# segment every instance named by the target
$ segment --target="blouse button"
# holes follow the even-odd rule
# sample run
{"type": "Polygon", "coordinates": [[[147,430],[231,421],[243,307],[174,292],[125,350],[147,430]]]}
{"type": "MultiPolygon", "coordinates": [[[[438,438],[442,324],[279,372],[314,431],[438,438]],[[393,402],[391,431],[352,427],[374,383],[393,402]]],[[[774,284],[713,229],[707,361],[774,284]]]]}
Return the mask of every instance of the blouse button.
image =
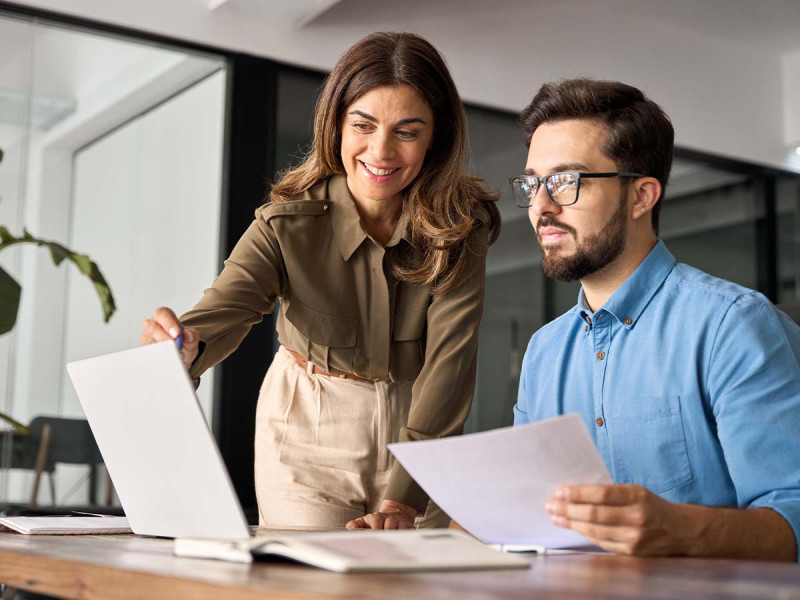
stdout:
{"type": "Polygon", "coordinates": [[[626,317],[623,321],[625,325],[631,325],[632,321],[633,320],[629,317],[626,317]]]}
{"type": "Polygon", "coordinates": [[[595,422],[598,427],[602,427],[604,424],[604,420],[600,417],[598,417],[595,422]]]}
{"type": "Polygon", "coordinates": [[[605,357],[605,352],[601,351],[600,351],[596,353],[596,358],[599,360],[603,360],[605,357]]]}

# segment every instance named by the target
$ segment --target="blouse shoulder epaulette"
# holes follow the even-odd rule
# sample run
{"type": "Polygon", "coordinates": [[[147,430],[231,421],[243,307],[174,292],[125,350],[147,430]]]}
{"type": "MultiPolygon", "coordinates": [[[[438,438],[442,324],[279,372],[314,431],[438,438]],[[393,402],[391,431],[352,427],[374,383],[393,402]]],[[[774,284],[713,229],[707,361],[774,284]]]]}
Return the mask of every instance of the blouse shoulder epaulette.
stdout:
{"type": "Polygon", "coordinates": [[[289,200],[287,201],[270,202],[260,207],[256,211],[256,217],[262,219],[267,223],[272,219],[276,217],[287,216],[319,216],[325,214],[329,208],[329,200],[289,200]]]}

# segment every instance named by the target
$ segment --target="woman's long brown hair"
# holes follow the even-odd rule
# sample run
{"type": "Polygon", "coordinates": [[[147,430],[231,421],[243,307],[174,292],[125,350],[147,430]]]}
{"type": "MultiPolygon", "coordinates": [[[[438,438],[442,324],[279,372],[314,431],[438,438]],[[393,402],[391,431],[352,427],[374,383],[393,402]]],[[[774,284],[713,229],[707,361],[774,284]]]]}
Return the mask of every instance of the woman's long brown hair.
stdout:
{"type": "Polygon", "coordinates": [[[365,37],[346,51],[327,78],[316,104],[312,147],[301,164],[284,172],[269,193],[270,202],[285,201],[304,192],[326,177],[345,172],[341,159],[341,129],[346,109],[367,92],[378,87],[407,85],[414,89],[430,107],[434,116],[433,142],[420,173],[406,190],[406,209],[410,216],[412,243],[423,252],[423,260],[414,262],[400,260],[391,266],[397,278],[408,282],[433,283],[437,294],[446,292],[459,280],[466,268],[467,238],[481,219],[490,221],[490,244],[495,241],[500,231],[500,215],[495,203],[500,195],[486,190],[483,179],[462,173],[469,154],[466,118],[458,92],[442,57],[432,45],[417,35],[406,33],[379,32],[365,37]]]}

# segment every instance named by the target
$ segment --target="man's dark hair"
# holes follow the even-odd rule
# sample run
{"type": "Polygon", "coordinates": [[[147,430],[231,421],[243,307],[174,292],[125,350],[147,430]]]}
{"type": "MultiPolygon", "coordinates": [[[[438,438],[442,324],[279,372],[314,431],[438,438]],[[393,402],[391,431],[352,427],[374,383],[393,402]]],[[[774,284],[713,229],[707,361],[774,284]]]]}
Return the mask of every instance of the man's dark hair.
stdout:
{"type": "Polygon", "coordinates": [[[524,132],[527,147],[536,129],[544,123],[577,118],[596,119],[607,126],[608,134],[602,152],[615,162],[619,171],[643,173],[658,179],[662,187],[662,192],[651,213],[653,230],[658,234],[660,208],[671,169],[674,139],[674,132],[670,119],[656,103],[649,99],[638,88],[618,82],[587,79],[568,79],[542,85],[530,104],[521,113],[518,121],[524,132]]]}

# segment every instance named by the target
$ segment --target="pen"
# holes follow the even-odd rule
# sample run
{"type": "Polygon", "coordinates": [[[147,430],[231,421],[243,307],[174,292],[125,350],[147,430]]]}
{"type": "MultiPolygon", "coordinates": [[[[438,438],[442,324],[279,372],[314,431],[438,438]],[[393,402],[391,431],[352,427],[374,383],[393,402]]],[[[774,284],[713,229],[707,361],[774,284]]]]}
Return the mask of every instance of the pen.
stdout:
{"type": "Polygon", "coordinates": [[[76,516],[84,516],[105,517],[110,517],[113,515],[108,515],[96,513],[77,511],[72,510],[74,511],[71,511],[71,515],[76,516]]]}
{"type": "Polygon", "coordinates": [[[181,350],[183,342],[183,333],[184,329],[183,326],[180,326],[180,331],[179,335],[175,338],[175,341],[179,350],[181,350]]]}

